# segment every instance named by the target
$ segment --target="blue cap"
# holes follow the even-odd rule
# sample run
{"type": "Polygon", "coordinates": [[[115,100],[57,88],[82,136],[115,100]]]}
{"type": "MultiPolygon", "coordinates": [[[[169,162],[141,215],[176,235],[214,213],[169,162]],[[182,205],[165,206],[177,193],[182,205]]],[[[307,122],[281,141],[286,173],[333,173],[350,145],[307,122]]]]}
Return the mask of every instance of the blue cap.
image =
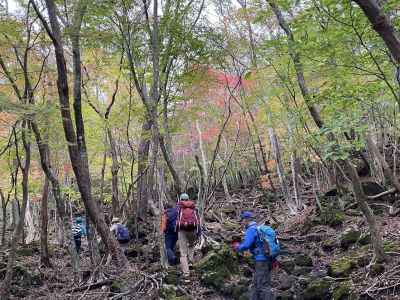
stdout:
{"type": "Polygon", "coordinates": [[[83,221],[81,217],[77,217],[75,221],[77,221],[75,222],[79,224],[82,223],[82,221],[83,221]]]}
{"type": "Polygon", "coordinates": [[[249,211],[244,211],[240,214],[240,218],[241,220],[246,219],[252,219],[253,217],[253,213],[249,211]]]}
{"type": "Polygon", "coordinates": [[[183,192],[180,196],[180,200],[189,200],[189,198],[188,194],[184,193],[183,192]]]}

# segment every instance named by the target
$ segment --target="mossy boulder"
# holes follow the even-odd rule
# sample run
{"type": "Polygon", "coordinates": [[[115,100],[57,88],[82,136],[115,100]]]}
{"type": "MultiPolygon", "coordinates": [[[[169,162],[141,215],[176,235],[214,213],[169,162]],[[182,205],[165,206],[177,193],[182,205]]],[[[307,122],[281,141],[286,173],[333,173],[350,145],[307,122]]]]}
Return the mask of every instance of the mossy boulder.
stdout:
{"type": "Polygon", "coordinates": [[[345,277],[349,276],[354,269],[357,265],[357,262],[352,259],[348,257],[343,257],[331,263],[328,267],[328,275],[337,278],[345,277]]]}
{"type": "Polygon", "coordinates": [[[13,282],[17,284],[18,286],[22,287],[41,286],[43,283],[42,276],[38,273],[32,273],[30,272],[22,266],[17,264],[14,268],[13,282]]]}
{"type": "Polygon", "coordinates": [[[395,252],[399,251],[400,247],[397,243],[390,241],[385,241],[383,245],[384,251],[387,252],[395,252]]]}
{"type": "Polygon", "coordinates": [[[345,219],[345,215],[342,211],[335,209],[325,209],[320,213],[319,217],[319,221],[318,223],[322,225],[327,225],[333,227],[339,226],[342,225],[345,219]]]}
{"type": "Polygon", "coordinates": [[[373,276],[377,276],[381,274],[385,271],[385,266],[382,264],[376,263],[372,265],[371,264],[370,271],[370,275],[373,276]]]}
{"type": "Polygon", "coordinates": [[[280,268],[281,267],[285,272],[286,270],[286,273],[290,274],[294,271],[295,267],[295,261],[290,259],[286,259],[286,260],[283,259],[279,261],[280,268]]]}
{"type": "Polygon", "coordinates": [[[362,245],[367,245],[371,243],[371,235],[369,233],[365,233],[361,235],[358,241],[359,244],[362,245]]]}
{"type": "Polygon", "coordinates": [[[335,249],[333,248],[336,248],[338,243],[337,242],[335,239],[328,239],[324,241],[323,241],[321,246],[324,251],[331,251],[335,249]]]}
{"type": "Polygon", "coordinates": [[[302,266],[304,267],[296,266],[295,270],[293,271],[293,275],[298,276],[304,276],[308,275],[312,272],[313,268],[312,267],[302,266]]]}
{"type": "Polygon", "coordinates": [[[294,300],[295,298],[291,292],[289,291],[281,291],[277,294],[276,299],[277,300],[294,300]]]}
{"type": "Polygon", "coordinates": [[[231,274],[237,274],[239,270],[238,266],[238,262],[235,255],[229,247],[225,246],[217,251],[211,251],[207,256],[202,259],[194,266],[196,270],[200,273],[201,277],[201,281],[207,286],[211,286],[218,290],[222,290],[226,281],[230,278],[231,274]]]}
{"type": "Polygon", "coordinates": [[[16,254],[19,256],[33,256],[35,253],[35,249],[33,248],[28,247],[24,247],[16,250],[16,254]]]}
{"type": "Polygon", "coordinates": [[[352,245],[356,243],[359,239],[361,235],[361,232],[358,230],[350,229],[343,233],[340,238],[340,245],[343,249],[347,249],[352,245]]]}
{"type": "Polygon", "coordinates": [[[305,254],[300,254],[295,257],[295,264],[298,266],[307,267],[311,267],[313,266],[313,262],[311,257],[309,255],[305,254]]]}
{"type": "Polygon", "coordinates": [[[247,299],[248,297],[248,288],[249,284],[248,283],[240,282],[236,282],[238,283],[234,283],[226,284],[224,287],[221,291],[223,295],[227,296],[235,300],[247,299]]]}
{"type": "Polygon", "coordinates": [[[331,299],[331,282],[325,279],[317,279],[319,280],[312,281],[307,287],[304,292],[303,296],[304,300],[327,300],[331,299]]]}
{"type": "Polygon", "coordinates": [[[114,280],[110,286],[110,292],[115,293],[120,293],[122,291],[122,287],[123,285],[121,281],[115,280],[114,280]]]}
{"type": "Polygon", "coordinates": [[[178,270],[175,268],[171,268],[173,269],[169,269],[165,277],[164,278],[164,282],[167,284],[177,284],[178,280],[179,274],[178,270]]]}
{"type": "Polygon", "coordinates": [[[159,299],[170,300],[188,300],[188,297],[184,295],[180,295],[179,296],[177,287],[173,285],[169,285],[165,284],[159,289],[159,299]]]}
{"type": "Polygon", "coordinates": [[[342,282],[334,289],[333,294],[333,300],[342,300],[349,299],[349,298],[351,295],[351,283],[348,281],[344,281],[346,282],[342,282]]]}

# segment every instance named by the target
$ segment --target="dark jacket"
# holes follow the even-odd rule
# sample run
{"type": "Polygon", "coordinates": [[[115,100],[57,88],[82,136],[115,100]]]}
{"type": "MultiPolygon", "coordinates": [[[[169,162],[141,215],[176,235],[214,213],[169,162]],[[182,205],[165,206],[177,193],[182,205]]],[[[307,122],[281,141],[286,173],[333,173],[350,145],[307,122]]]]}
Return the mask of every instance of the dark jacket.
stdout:
{"type": "Polygon", "coordinates": [[[270,260],[270,258],[266,256],[264,250],[263,246],[263,242],[258,238],[257,227],[258,226],[256,222],[252,222],[247,226],[243,242],[239,245],[237,250],[238,252],[242,252],[248,250],[250,251],[255,261],[266,261],[270,260]]]}

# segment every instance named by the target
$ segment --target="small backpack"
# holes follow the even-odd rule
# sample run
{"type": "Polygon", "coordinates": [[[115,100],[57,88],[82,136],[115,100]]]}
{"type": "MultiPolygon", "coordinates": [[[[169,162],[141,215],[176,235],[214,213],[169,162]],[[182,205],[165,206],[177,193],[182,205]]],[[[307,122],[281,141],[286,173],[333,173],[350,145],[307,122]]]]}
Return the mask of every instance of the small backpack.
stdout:
{"type": "Polygon", "coordinates": [[[179,202],[179,215],[178,219],[177,226],[179,230],[187,231],[191,231],[198,230],[199,223],[199,219],[197,213],[194,202],[190,201],[183,201],[179,202]]]}
{"type": "Polygon", "coordinates": [[[280,247],[278,239],[277,239],[275,231],[269,226],[263,225],[257,227],[257,231],[258,237],[263,243],[263,245],[264,253],[274,259],[279,255],[280,251],[280,247]]]}
{"type": "Polygon", "coordinates": [[[119,224],[117,226],[117,232],[116,237],[118,241],[128,241],[129,239],[129,233],[128,229],[125,225],[119,224]]]}
{"type": "Polygon", "coordinates": [[[164,211],[161,222],[161,227],[160,225],[161,232],[167,233],[171,233],[176,232],[176,221],[178,216],[178,212],[177,208],[169,208],[165,210],[164,211]]]}

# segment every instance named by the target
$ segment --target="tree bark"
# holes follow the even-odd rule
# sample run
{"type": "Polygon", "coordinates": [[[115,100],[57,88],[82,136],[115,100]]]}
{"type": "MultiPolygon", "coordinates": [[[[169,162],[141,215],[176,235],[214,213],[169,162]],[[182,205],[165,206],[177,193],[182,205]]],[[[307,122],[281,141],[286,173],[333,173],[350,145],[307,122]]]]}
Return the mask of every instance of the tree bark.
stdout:
{"type": "Polygon", "coordinates": [[[362,212],[366,219],[369,226],[371,237],[371,241],[373,245],[375,259],[377,262],[381,262],[385,260],[385,256],[382,239],[381,235],[378,229],[378,225],[376,224],[376,220],[371,209],[370,208],[367,203],[365,194],[359,177],[357,171],[348,159],[344,161],[347,173],[348,172],[352,182],[353,190],[356,199],[362,212]]]}
{"type": "Polygon", "coordinates": [[[73,33],[71,33],[71,38],[73,46],[74,82],[74,102],[75,120],[77,127],[77,132],[75,133],[70,110],[69,93],[67,71],[60,25],[57,17],[55,4],[53,0],[46,0],[46,5],[51,27],[51,29],[36,6],[34,5],[35,10],[42,22],[53,43],[55,53],[57,68],[57,74],[58,78],[57,83],[61,115],[64,132],[67,141],[69,154],[71,162],[81,196],[88,214],[117,265],[120,267],[125,266],[128,262],[123,252],[115,238],[111,235],[105,222],[104,215],[100,210],[96,202],[92,200],[90,176],[87,159],[86,149],[84,138],[84,130],[80,99],[80,89],[81,83],[79,43],[79,34],[80,24],[85,9],[78,10],[81,3],[78,3],[77,16],[74,16],[73,33]]]}
{"type": "Polygon", "coordinates": [[[51,267],[51,264],[49,256],[48,243],[48,205],[49,185],[49,181],[47,177],[45,179],[42,196],[41,203],[41,210],[40,214],[41,218],[41,233],[40,237],[41,245],[41,264],[47,267],[51,267]]]}
{"type": "Polygon", "coordinates": [[[22,194],[23,192],[22,205],[20,215],[17,225],[14,229],[10,245],[10,249],[8,255],[6,273],[4,279],[0,286],[0,299],[8,299],[9,293],[11,286],[12,279],[14,274],[14,269],[16,258],[16,252],[17,244],[23,230],[25,219],[25,213],[27,205],[29,194],[29,174],[31,159],[31,151],[30,142],[26,139],[24,131],[29,128],[29,124],[23,124],[22,138],[24,147],[25,156],[24,160],[24,164],[22,167],[22,163],[20,160],[18,148],[18,143],[17,138],[15,142],[16,144],[16,153],[19,167],[22,171],[22,194]]]}
{"type": "MultiPolygon", "coordinates": [[[[302,65],[299,53],[296,50],[294,37],[292,32],[281,11],[274,0],[267,0],[267,1],[277,18],[280,26],[286,33],[288,40],[289,54],[294,63],[298,84],[311,116],[319,129],[323,128],[324,124],[315,106],[310,102],[311,98],[305,79],[302,65]]],[[[357,172],[349,159],[343,161],[351,177],[352,184],[356,199],[360,205],[360,207],[368,223],[371,234],[374,240],[373,243],[375,257],[379,260],[384,259],[384,254],[382,248],[382,241],[379,235],[379,231],[373,214],[367,204],[357,172]]],[[[330,140],[335,140],[335,136],[331,133],[326,136],[330,140]]]]}
{"type": "Polygon", "coordinates": [[[1,188],[0,189],[0,193],[2,208],[2,232],[1,245],[4,246],[5,246],[6,242],[6,236],[7,218],[7,207],[8,201],[7,201],[3,192],[1,188]]]}
{"type": "Polygon", "coordinates": [[[151,129],[151,122],[146,118],[143,122],[141,130],[141,134],[138,149],[138,169],[137,173],[139,177],[137,188],[137,204],[136,213],[137,217],[144,219],[146,213],[148,209],[148,186],[147,182],[148,178],[148,170],[150,141],[151,129]]]}
{"type": "Polygon", "coordinates": [[[400,39],[394,27],[391,23],[389,18],[385,14],[380,6],[376,0],[352,0],[357,3],[363,11],[366,16],[369,20],[374,30],[378,33],[385,43],[391,54],[398,64],[400,64],[400,39]]]}
{"type": "Polygon", "coordinates": [[[112,161],[111,171],[112,175],[112,210],[113,216],[118,216],[120,215],[119,204],[119,197],[118,180],[118,176],[119,166],[116,145],[111,130],[108,126],[106,130],[109,142],[112,161]]]}
{"type": "Polygon", "coordinates": [[[372,151],[373,155],[377,158],[379,162],[382,167],[385,178],[396,188],[396,190],[400,192],[400,184],[399,180],[395,177],[393,172],[383,156],[374,142],[369,134],[367,134],[365,138],[368,146],[371,151],[372,151]]]}

